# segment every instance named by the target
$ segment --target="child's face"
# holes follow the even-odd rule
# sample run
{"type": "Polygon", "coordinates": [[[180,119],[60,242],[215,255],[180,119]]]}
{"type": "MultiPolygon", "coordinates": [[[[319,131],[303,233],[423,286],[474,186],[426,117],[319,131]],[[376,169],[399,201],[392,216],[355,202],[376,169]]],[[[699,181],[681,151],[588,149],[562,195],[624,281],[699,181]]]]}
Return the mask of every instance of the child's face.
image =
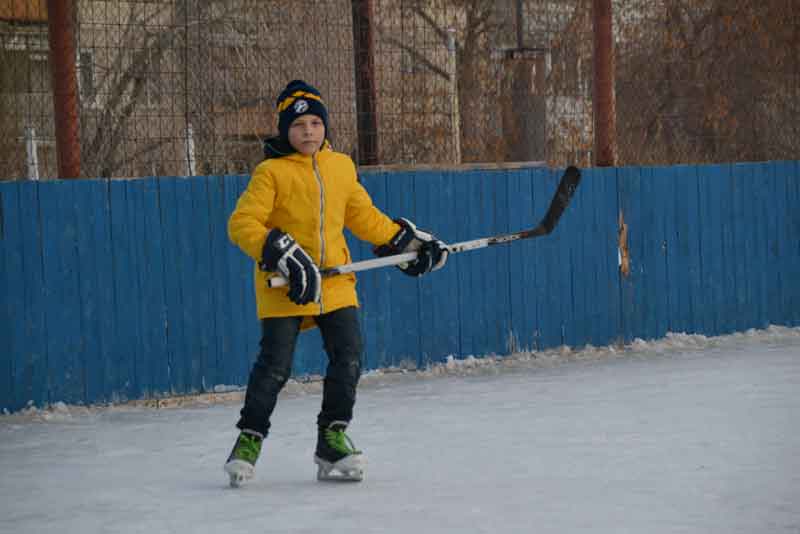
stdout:
{"type": "Polygon", "coordinates": [[[305,155],[313,155],[321,146],[325,137],[325,127],[321,118],[312,114],[307,114],[299,117],[292,122],[289,128],[288,135],[290,144],[299,152],[305,155]]]}

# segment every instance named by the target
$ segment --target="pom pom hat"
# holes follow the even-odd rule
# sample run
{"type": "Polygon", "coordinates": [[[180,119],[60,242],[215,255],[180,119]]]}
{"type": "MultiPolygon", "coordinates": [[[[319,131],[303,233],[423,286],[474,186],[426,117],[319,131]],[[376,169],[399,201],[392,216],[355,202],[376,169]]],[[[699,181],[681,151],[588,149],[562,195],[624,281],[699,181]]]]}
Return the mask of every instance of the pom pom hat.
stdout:
{"type": "Polygon", "coordinates": [[[287,84],[286,88],[279,94],[276,104],[279,115],[278,128],[281,139],[288,142],[288,132],[290,124],[297,118],[306,114],[312,114],[320,117],[324,124],[327,138],[328,130],[328,114],[320,93],[317,89],[301,80],[293,80],[287,84]]]}

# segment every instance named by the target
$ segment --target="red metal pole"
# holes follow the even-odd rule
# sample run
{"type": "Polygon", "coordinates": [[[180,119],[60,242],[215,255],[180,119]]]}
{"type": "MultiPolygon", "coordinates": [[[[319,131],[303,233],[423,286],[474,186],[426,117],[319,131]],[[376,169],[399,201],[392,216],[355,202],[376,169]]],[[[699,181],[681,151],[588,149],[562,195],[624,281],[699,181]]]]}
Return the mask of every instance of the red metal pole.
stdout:
{"type": "Polygon", "coordinates": [[[73,0],[47,0],[51,75],[53,93],[58,163],[58,178],[79,178],[81,173],[81,158],[77,78],[76,73],[76,59],[73,24],[73,0]]]}
{"type": "Polygon", "coordinates": [[[594,108],[595,166],[615,166],[617,162],[617,151],[614,76],[614,49],[612,23],[612,9],[611,0],[593,0],[594,50],[594,87],[593,104],[594,108]]]}
{"type": "Polygon", "coordinates": [[[374,15],[373,0],[352,0],[352,10],[354,42],[357,123],[358,139],[358,163],[362,165],[378,165],[378,135],[376,105],[376,91],[374,57],[374,15]]]}

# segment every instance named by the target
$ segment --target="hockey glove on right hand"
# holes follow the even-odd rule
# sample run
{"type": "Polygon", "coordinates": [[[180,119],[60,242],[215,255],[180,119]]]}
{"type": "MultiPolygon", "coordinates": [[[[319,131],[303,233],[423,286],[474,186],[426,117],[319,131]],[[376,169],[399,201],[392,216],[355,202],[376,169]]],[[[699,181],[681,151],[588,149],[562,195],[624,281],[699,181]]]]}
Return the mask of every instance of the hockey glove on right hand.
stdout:
{"type": "Polygon", "coordinates": [[[321,276],[318,268],[311,258],[296,242],[292,236],[276,228],[269,232],[262,250],[262,260],[259,264],[260,269],[264,271],[279,272],[289,283],[288,297],[294,304],[303,305],[313,302],[318,303],[320,299],[321,287],[321,276]]]}
{"type": "Polygon", "coordinates": [[[418,228],[410,221],[404,218],[394,220],[402,228],[385,244],[375,248],[373,252],[378,256],[387,256],[416,251],[418,255],[416,260],[398,265],[401,271],[410,276],[419,276],[440,269],[446,263],[449,253],[448,246],[431,233],[418,228]]]}

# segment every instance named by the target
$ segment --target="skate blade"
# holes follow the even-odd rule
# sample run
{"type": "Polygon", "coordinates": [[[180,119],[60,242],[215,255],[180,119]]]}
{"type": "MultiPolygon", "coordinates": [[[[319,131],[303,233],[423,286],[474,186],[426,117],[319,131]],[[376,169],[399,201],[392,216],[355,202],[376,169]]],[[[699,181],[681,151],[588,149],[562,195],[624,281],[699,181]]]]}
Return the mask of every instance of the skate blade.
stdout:
{"type": "Polygon", "coordinates": [[[365,458],[361,455],[351,455],[335,463],[328,462],[316,456],[315,461],[318,467],[317,478],[320,481],[347,482],[363,482],[364,476],[365,458]]]}
{"type": "Polygon", "coordinates": [[[230,486],[234,488],[238,488],[242,486],[254,476],[254,467],[246,462],[239,460],[233,460],[225,464],[224,468],[226,473],[228,473],[230,486]]]}

